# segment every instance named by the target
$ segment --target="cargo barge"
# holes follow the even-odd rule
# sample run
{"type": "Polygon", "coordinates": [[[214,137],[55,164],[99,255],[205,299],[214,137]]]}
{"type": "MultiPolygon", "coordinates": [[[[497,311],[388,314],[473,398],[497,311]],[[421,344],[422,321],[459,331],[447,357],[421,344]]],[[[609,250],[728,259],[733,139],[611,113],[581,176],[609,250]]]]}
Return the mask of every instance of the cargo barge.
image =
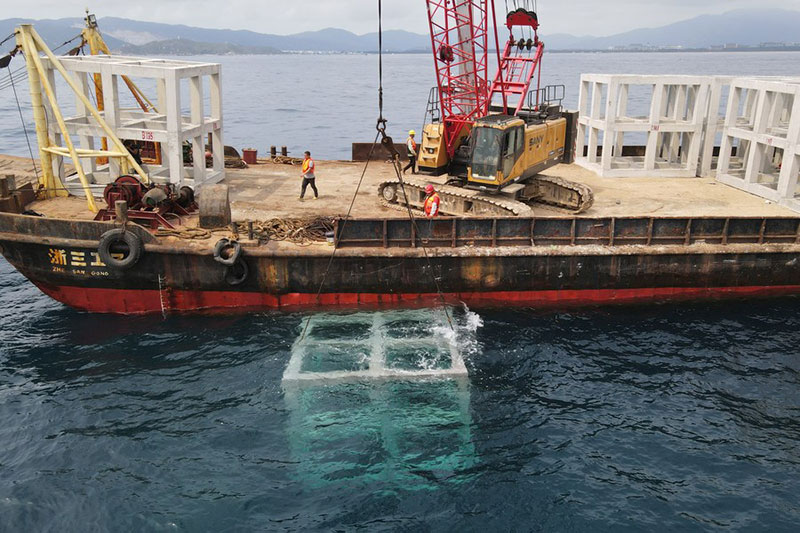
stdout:
{"type": "MultiPolygon", "coordinates": [[[[792,102],[800,102],[800,84],[769,82],[737,86],[733,79],[721,147],[715,149],[721,81],[688,77],[584,78],[578,112],[565,112],[539,89],[527,90],[535,70],[528,71],[524,83],[499,76],[473,116],[453,115],[425,126],[419,164],[431,173],[400,193],[398,151],[367,150],[377,162],[317,161],[321,201],[299,201],[300,169],[290,157],[253,160],[247,169],[229,169],[223,150],[220,65],[105,56],[56,57],[30,26],[20,26],[17,50],[25,50],[40,158],[35,185],[26,184],[23,160],[0,157],[0,166],[15,177],[0,179],[0,253],[48,296],[76,309],[93,312],[131,314],[236,311],[310,306],[409,305],[464,302],[470,305],[576,305],[737,296],[800,294],[800,217],[795,213],[800,152],[800,111],[793,113],[792,102]],[[629,84],[652,85],[651,117],[630,117],[626,104],[629,84]],[[413,217],[427,182],[444,191],[441,211],[462,216],[413,217]],[[63,116],[52,80],[61,74],[78,101],[78,116],[63,116]],[[159,91],[155,105],[131,81],[137,76],[155,78],[159,91]],[[647,145],[635,152],[621,144],[626,132],[646,132],[647,145]],[[127,86],[142,109],[119,108],[119,89],[127,86]],[[182,113],[180,81],[189,81],[190,115],[182,113]],[[99,79],[107,90],[96,95],[100,110],[91,103],[99,79]],[[503,94],[503,109],[491,107],[494,93],[503,94]],[[278,235],[262,228],[292,222],[278,235]],[[292,238],[315,224],[313,238],[292,238]],[[519,98],[512,114],[507,97],[519,98]],[[669,175],[706,177],[675,179],[669,175]]],[[[526,50],[541,59],[536,13],[516,11],[508,15],[508,27],[529,26],[533,37],[518,47],[512,35],[501,62],[512,66],[526,50]]],[[[432,32],[436,62],[448,73],[452,55],[448,34],[432,32]]],[[[443,115],[465,104],[440,84],[443,115]]],[[[97,45],[96,22],[88,15],[82,42],[97,45]]],[[[460,82],[476,73],[468,70],[451,79],[460,82]]]]}
{"type": "MultiPolygon", "coordinates": [[[[0,214],[0,244],[4,258],[46,294],[67,305],[83,311],[132,314],[294,308],[303,306],[428,305],[439,301],[439,289],[447,302],[480,305],[577,305],[800,293],[800,219],[784,208],[709,180],[698,180],[669,196],[664,192],[674,188],[670,179],[620,180],[610,184],[590,211],[579,216],[567,216],[542,208],[536,217],[467,218],[449,217],[411,222],[400,213],[380,206],[369,191],[364,192],[362,216],[346,221],[334,215],[345,207],[347,198],[334,192],[355,186],[362,163],[320,162],[320,168],[336,174],[320,184],[323,200],[298,202],[296,168],[264,161],[245,170],[227,172],[232,184],[247,182],[249,186],[232,188],[233,218],[306,217],[329,216],[336,227],[335,247],[326,242],[250,241],[244,227],[240,239],[247,279],[229,279],[229,268],[214,260],[214,246],[226,232],[188,239],[130,224],[128,229],[140,238],[144,248],[136,264],[123,271],[102,264],[98,254],[99,238],[116,224],[90,220],[81,198],[36,201],[28,206],[46,217],[0,214]],[[638,200],[622,205],[621,199],[636,192],[638,200]]],[[[552,171],[586,181],[602,192],[600,180],[584,169],[564,165],[552,171]]],[[[391,170],[385,163],[375,163],[369,189],[391,170]]],[[[187,228],[197,224],[197,214],[184,221],[187,228]]]]}

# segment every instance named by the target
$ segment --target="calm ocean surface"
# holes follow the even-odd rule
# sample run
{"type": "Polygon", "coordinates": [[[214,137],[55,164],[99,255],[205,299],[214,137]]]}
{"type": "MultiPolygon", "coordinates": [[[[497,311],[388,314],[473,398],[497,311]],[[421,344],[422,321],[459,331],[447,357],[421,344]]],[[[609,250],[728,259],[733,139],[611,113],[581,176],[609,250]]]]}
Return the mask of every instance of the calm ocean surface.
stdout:
{"type": "MultiPolygon", "coordinates": [[[[48,299],[6,263],[0,260],[0,531],[304,531],[308,530],[503,531],[796,531],[800,520],[800,307],[798,299],[618,307],[567,311],[507,310],[455,310],[459,344],[470,375],[464,380],[344,383],[285,386],[281,382],[306,317],[320,319],[321,313],[266,313],[235,317],[130,318],[81,314],[48,299]]],[[[286,144],[295,155],[307,147],[321,158],[347,158],[352,140],[369,141],[374,137],[376,56],[204,57],[224,63],[225,141],[238,147],[286,144]]],[[[800,75],[800,53],[717,53],[713,54],[552,54],[546,58],[546,82],[567,84],[568,104],[575,105],[579,72],[690,73],[800,75]]],[[[386,58],[386,115],[395,138],[420,125],[432,75],[428,56],[397,55],[386,58]]],[[[0,91],[0,153],[26,154],[10,90],[0,91]]],[[[409,324],[384,311],[396,334],[443,336],[431,324],[409,324]]],[[[327,331],[332,338],[361,338],[357,318],[343,313],[341,326],[327,331]]],[[[317,367],[354,354],[318,351],[317,367]]]]}
{"type": "MultiPolygon", "coordinates": [[[[300,155],[308,148],[320,159],[350,159],[352,142],[370,142],[374,139],[377,114],[377,55],[282,55],[278,56],[207,56],[182,59],[222,63],[225,143],[237,148],[254,147],[263,155],[270,145],[287,146],[291,154],[300,155]]],[[[546,54],[544,58],[542,84],[563,84],[566,88],[566,106],[574,109],[577,105],[580,73],[592,73],[800,76],[800,52],[714,53],[600,53],[546,54]]],[[[429,55],[401,55],[384,56],[384,87],[385,115],[389,122],[388,132],[397,140],[404,140],[408,129],[421,129],[429,90],[435,83],[432,60],[429,55]]],[[[11,88],[0,91],[0,152],[24,156],[28,154],[11,88]]],[[[27,81],[17,85],[29,132],[33,132],[27,81]]],[[[148,94],[155,94],[154,88],[144,80],[137,81],[148,94]]],[[[21,57],[11,63],[12,71],[25,65],[21,57]]],[[[8,70],[0,70],[0,83],[8,80],[8,70]]],[[[183,106],[188,106],[188,92],[184,91],[183,106]]],[[[67,94],[66,85],[61,84],[61,94],[67,94]]],[[[127,93],[120,91],[121,99],[125,103],[127,93]]],[[[632,112],[638,111],[632,101],[632,112]]],[[[136,103],[127,98],[128,105],[136,103]]],[[[65,106],[67,112],[75,107],[65,106]]]]}

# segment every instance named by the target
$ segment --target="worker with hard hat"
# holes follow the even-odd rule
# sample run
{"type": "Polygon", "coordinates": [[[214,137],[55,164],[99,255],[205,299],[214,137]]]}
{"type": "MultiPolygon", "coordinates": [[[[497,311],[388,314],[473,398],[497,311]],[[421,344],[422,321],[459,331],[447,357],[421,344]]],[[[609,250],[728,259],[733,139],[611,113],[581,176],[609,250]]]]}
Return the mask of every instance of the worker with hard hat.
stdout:
{"type": "Polygon", "coordinates": [[[407,153],[409,160],[408,166],[404,167],[403,172],[410,168],[413,174],[417,173],[416,167],[417,153],[417,144],[415,140],[415,131],[410,129],[406,143],[407,153]]]}
{"type": "Polygon", "coordinates": [[[439,215],[440,202],[440,198],[433,185],[429,184],[425,187],[426,196],[424,204],[424,213],[427,218],[432,218],[439,215]]]}
{"type": "Polygon", "coordinates": [[[313,191],[315,201],[319,196],[318,191],[315,185],[315,172],[316,168],[314,160],[311,157],[310,151],[305,151],[301,169],[302,184],[299,198],[302,202],[307,188],[310,185],[313,191]]]}

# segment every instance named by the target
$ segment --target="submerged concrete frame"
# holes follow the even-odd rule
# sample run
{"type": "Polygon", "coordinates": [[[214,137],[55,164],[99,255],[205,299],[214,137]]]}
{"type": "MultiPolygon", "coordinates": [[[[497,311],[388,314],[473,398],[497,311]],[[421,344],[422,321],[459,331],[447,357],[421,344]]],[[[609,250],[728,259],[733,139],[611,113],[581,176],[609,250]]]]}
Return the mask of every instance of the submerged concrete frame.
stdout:
{"type": "MultiPolygon", "coordinates": [[[[338,381],[382,379],[467,378],[468,373],[463,359],[454,340],[439,336],[425,336],[415,337],[405,336],[401,339],[394,339],[386,335],[384,329],[384,317],[381,312],[363,313],[341,317],[337,315],[320,315],[311,318],[307,328],[298,338],[292,348],[291,357],[283,376],[283,383],[312,383],[338,381]],[[323,372],[303,371],[303,362],[311,355],[310,347],[332,345],[368,348],[369,356],[366,362],[367,368],[363,370],[342,370],[323,372]],[[415,370],[404,370],[390,367],[387,363],[387,347],[401,346],[405,348],[442,348],[449,353],[450,368],[431,368],[415,370]],[[314,328],[321,324],[342,322],[368,325],[370,333],[368,337],[361,339],[344,339],[326,340],[314,339],[314,328]]],[[[447,321],[443,312],[432,309],[424,309],[406,312],[427,313],[429,318],[446,328],[447,321]]]]}

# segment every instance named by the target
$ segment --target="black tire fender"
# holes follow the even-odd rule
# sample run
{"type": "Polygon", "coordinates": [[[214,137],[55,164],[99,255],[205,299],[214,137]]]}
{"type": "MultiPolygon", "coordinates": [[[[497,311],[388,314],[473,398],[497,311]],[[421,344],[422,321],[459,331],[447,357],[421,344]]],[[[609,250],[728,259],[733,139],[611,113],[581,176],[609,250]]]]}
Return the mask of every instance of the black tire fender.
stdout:
{"type": "Polygon", "coordinates": [[[98,254],[101,261],[108,266],[117,270],[126,270],[134,266],[139,260],[143,251],[143,244],[141,238],[133,232],[121,228],[117,228],[108,231],[102,234],[98,246],[98,254]],[[111,247],[118,243],[124,243],[129,249],[128,255],[121,260],[112,256],[111,247]]]}
{"type": "Polygon", "coordinates": [[[222,238],[215,245],[213,253],[214,259],[218,262],[226,266],[233,266],[239,260],[241,253],[241,246],[237,240],[230,240],[226,238],[222,238]],[[225,258],[223,255],[223,251],[230,248],[230,251],[225,258]]]}
{"type": "Polygon", "coordinates": [[[240,257],[235,264],[228,266],[225,270],[224,278],[227,283],[232,286],[240,285],[242,283],[248,278],[249,272],[249,268],[246,262],[240,257]]]}

